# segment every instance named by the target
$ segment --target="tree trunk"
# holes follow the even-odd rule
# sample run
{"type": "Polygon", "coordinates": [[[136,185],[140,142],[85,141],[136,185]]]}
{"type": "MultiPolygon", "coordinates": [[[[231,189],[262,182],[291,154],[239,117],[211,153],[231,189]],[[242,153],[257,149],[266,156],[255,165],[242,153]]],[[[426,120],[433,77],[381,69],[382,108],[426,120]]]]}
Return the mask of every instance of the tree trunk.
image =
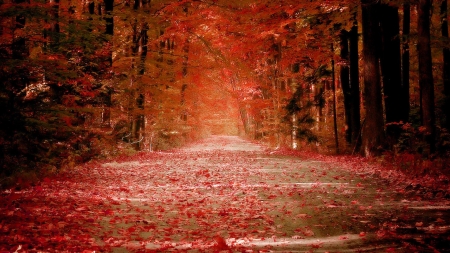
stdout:
{"type": "Polygon", "coordinates": [[[410,67],[410,59],[409,61],[410,56],[409,45],[410,23],[410,4],[406,2],[403,6],[403,38],[402,67],[402,94],[400,98],[402,101],[402,105],[406,106],[403,109],[404,121],[407,122],[409,121],[410,105],[410,94],[409,90],[410,86],[410,73],[409,75],[410,67]]]}
{"type": "MultiPolygon", "coordinates": [[[[335,66],[334,57],[332,57],[331,62],[331,68],[332,80],[331,81],[333,97],[333,115],[334,129],[335,143],[336,153],[339,154],[339,145],[338,136],[337,117],[337,113],[336,102],[337,104],[336,97],[336,90],[335,71],[335,66]]],[[[334,46],[332,42],[331,47],[331,51],[333,55],[334,53],[334,46]]]]}
{"type": "MultiPolygon", "coordinates": [[[[19,37],[14,38],[11,47],[12,55],[13,59],[24,59],[28,57],[29,55],[29,51],[26,45],[26,38],[24,37],[19,36],[19,37]]],[[[24,29],[25,27],[26,20],[25,16],[21,15],[17,15],[15,18],[15,25],[14,29],[24,29]]],[[[23,3],[26,1],[24,0],[14,0],[13,2],[17,4],[23,3]]]]}
{"type": "MultiPolygon", "coordinates": [[[[106,87],[106,91],[103,91],[102,102],[103,106],[102,111],[102,127],[108,128],[112,127],[110,121],[111,121],[110,110],[112,103],[112,93],[113,87],[106,87]]],[[[112,37],[114,33],[114,25],[112,13],[114,4],[114,0],[104,0],[106,17],[105,18],[106,25],[105,26],[105,33],[112,37]]],[[[107,46],[109,47],[109,52],[107,62],[108,60],[108,67],[112,67],[112,41],[111,43],[112,38],[110,38],[110,41],[107,46]]],[[[99,12],[102,11],[100,7],[99,12]]]]}
{"type": "Polygon", "coordinates": [[[50,50],[55,51],[56,51],[59,44],[60,29],[59,22],[59,0],[50,0],[49,2],[51,5],[50,17],[51,16],[50,28],[45,31],[44,34],[44,38],[49,38],[49,41],[48,45],[50,50]]]}
{"type": "Polygon", "coordinates": [[[361,119],[360,112],[360,95],[359,72],[359,59],[358,44],[359,40],[358,31],[358,23],[356,15],[356,11],[354,15],[353,25],[349,33],[349,45],[350,53],[349,51],[350,69],[350,79],[351,101],[350,121],[351,133],[351,139],[356,151],[358,151],[360,146],[361,119]]]}
{"type": "Polygon", "coordinates": [[[105,8],[105,14],[106,28],[105,33],[109,35],[113,35],[114,28],[114,24],[113,13],[112,15],[114,4],[114,0],[104,0],[105,8]]]}
{"type": "Polygon", "coordinates": [[[362,0],[362,17],[363,39],[363,50],[364,68],[363,72],[364,82],[364,97],[366,116],[362,137],[362,151],[365,156],[379,155],[379,148],[382,144],[384,139],[384,128],[380,76],[379,65],[379,52],[377,43],[379,38],[378,13],[379,4],[375,3],[366,3],[362,0]]]}
{"type": "Polygon", "coordinates": [[[447,46],[449,42],[448,22],[447,18],[448,14],[448,7],[447,0],[442,0],[441,7],[441,32],[445,45],[443,49],[443,76],[444,92],[445,98],[443,111],[444,113],[444,119],[443,126],[449,130],[450,130],[450,72],[450,50],[447,46]]]}
{"type": "Polygon", "coordinates": [[[148,26],[145,22],[138,25],[138,20],[135,20],[133,25],[132,62],[131,70],[133,74],[136,71],[137,75],[132,74],[132,81],[134,86],[131,97],[132,119],[131,135],[133,138],[133,145],[136,150],[141,150],[144,142],[145,120],[144,110],[145,104],[145,94],[144,90],[145,88],[141,80],[142,75],[145,73],[145,64],[148,48],[147,50],[148,36],[147,34],[148,26]],[[139,58],[139,63],[135,67],[135,61],[139,58]]]}
{"type": "Polygon", "coordinates": [[[273,54],[272,70],[273,70],[271,77],[268,78],[272,80],[272,89],[275,94],[272,97],[273,107],[274,113],[273,117],[275,122],[274,123],[274,129],[273,129],[276,139],[276,147],[278,148],[283,144],[281,143],[282,137],[282,132],[280,118],[281,117],[280,112],[280,95],[281,97],[280,91],[281,87],[280,84],[281,74],[280,67],[281,69],[280,63],[282,58],[281,45],[278,41],[277,43],[274,38],[272,38],[273,42],[272,46],[273,54]]]}
{"type": "Polygon", "coordinates": [[[401,62],[399,22],[398,8],[387,4],[382,4],[380,7],[380,14],[381,34],[382,41],[380,62],[383,78],[383,83],[385,114],[387,127],[386,128],[386,134],[392,145],[397,141],[400,133],[400,127],[397,123],[401,121],[405,122],[407,117],[405,117],[404,112],[405,105],[403,105],[402,95],[401,74],[401,62]]]}
{"type": "Polygon", "coordinates": [[[145,134],[145,116],[144,112],[145,102],[145,89],[144,85],[140,79],[144,75],[145,71],[145,63],[147,55],[148,49],[147,45],[148,41],[148,27],[147,23],[142,23],[139,37],[139,45],[140,59],[138,73],[139,79],[137,86],[138,86],[137,90],[138,96],[136,99],[136,106],[139,113],[135,116],[136,132],[134,133],[135,143],[135,149],[140,151],[143,147],[145,134]]]}
{"type": "Polygon", "coordinates": [[[427,142],[429,143],[430,153],[435,153],[435,120],[434,87],[432,71],[432,62],[430,40],[430,18],[431,0],[419,0],[418,9],[418,42],[417,46],[419,59],[419,80],[421,104],[421,108],[422,124],[425,128],[425,134],[427,142]]]}
{"type": "Polygon", "coordinates": [[[345,122],[345,136],[348,143],[352,143],[352,133],[353,131],[351,121],[352,93],[350,87],[350,81],[349,70],[350,72],[349,63],[349,51],[348,36],[348,32],[344,30],[341,30],[340,35],[340,55],[342,63],[340,66],[340,76],[341,86],[343,90],[344,100],[345,122]]]}
{"type": "MultiPolygon", "coordinates": [[[[185,103],[186,97],[186,91],[188,87],[187,80],[186,80],[188,73],[189,52],[190,42],[189,38],[189,34],[185,34],[186,37],[184,42],[183,49],[183,53],[182,72],[183,82],[181,89],[181,119],[186,122],[188,118],[188,114],[185,103]]],[[[186,7],[185,11],[187,16],[187,7],[186,7]]]]}
{"type": "MultiPolygon", "coordinates": [[[[298,148],[298,129],[299,129],[297,112],[291,112],[291,146],[294,150],[298,148]]],[[[288,82],[290,87],[293,94],[295,94],[297,90],[299,87],[297,80],[294,78],[290,78],[288,82]]],[[[295,74],[299,73],[300,69],[300,65],[297,61],[296,63],[292,64],[290,68],[290,71],[294,74],[295,74]]],[[[317,125],[320,122],[316,122],[317,125]]]]}

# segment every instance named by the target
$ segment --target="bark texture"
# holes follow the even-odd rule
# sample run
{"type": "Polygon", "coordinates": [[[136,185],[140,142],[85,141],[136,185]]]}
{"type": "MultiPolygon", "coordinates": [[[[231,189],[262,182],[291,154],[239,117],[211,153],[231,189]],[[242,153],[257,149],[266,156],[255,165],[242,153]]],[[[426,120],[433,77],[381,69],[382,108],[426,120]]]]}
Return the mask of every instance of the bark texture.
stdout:
{"type": "Polygon", "coordinates": [[[421,104],[421,108],[422,124],[425,128],[425,136],[428,143],[429,143],[430,153],[435,153],[435,133],[436,135],[435,116],[434,91],[434,87],[432,71],[432,62],[430,40],[430,18],[431,0],[420,0],[418,7],[418,44],[417,44],[419,60],[419,80],[421,104]]]}
{"type": "Polygon", "coordinates": [[[379,5],[376,3],[366,3],[362,0],[362,18],[363,40],[363,48],[364,68],[363,72],[364,84],[364,100],[366,113],[366,117],[362,135],[362,151],[365,156],[379,155],[379,149],[384,140],[384,128],[382,102],[379,62],[379,52],[377,43],[380,35],[378,22],[379,12],[379,5]]]}

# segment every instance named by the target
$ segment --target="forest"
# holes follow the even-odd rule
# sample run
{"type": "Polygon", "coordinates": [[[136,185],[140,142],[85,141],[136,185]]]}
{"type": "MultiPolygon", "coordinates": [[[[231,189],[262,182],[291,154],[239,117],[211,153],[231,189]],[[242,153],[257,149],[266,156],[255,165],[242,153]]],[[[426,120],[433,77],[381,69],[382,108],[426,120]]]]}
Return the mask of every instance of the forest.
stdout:
{"type": "Polygon", "coordinates": [[[324,1],[262,0],[0,0],[0,185],[7,188],[19,181],[32,181],[91,160],[147,152],[168,150],[213,135],[237,135],[262,143],[275,149],[308,150],[324,154],[347,154],[374,158],[409,173],[441,175],[449,172],[450,142],[450,56],[447,0],[328,0],[324,1]]]}

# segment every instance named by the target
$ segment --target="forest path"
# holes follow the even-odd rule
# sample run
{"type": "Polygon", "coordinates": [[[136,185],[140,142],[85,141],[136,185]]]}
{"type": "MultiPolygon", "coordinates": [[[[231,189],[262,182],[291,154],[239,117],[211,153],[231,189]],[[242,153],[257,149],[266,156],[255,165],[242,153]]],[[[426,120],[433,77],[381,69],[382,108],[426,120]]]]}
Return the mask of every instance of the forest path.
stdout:
{"type": "Polygon", "coordinates": [[[185,148],[168,152],[142,153],[136,156],[111,162],[91,163],[54,178],[45,179],[41,184],[28,190],[3,192],[0,196],[0,252],[28,251],[105,252],[228,252],[424,252],[450,252],[450,202],[443,200],[426,200],[410,191],[389,186],[386,181],[376,177],[373,171],[361,168],[366,164],[353,165],[324,159],[288,156],[278,152],[269,152],[259,145],[231,136],[215,136],[185,148]]]}

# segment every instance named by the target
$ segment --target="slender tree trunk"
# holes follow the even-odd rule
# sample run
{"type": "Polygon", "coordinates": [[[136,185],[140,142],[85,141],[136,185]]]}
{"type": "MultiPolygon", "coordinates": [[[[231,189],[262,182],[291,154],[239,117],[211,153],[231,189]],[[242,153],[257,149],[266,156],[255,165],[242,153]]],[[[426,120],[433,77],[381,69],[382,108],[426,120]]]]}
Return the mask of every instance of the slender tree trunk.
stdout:
{"type": "Polygon", "coordinates": [[[323,82],[321,86],[321,87],[318,88],[318,91],[315,97],[316,102],[317,114],[317,118],[316,127],[317,131],[320,131],[321,129],[322,124],[320,123],[324,121],[323,112],[325,105],[326,102],[324,97],[325,91],[325,86],[326,86],[323,82]]]}
{"type": "Polygon", "coordinates": [[[430,153],[435,153],[435,131],[436,133],[435,119],[434,87],[432,71],[432,62],[430,40],[430,18],[431,0],[419,0],[418,9],[418,44],[417,44],[419,60],[419,80],[421,103],[422,125],[425,127],[426,131],[425,135],[430,147],[430,153]]]}
{"type": "Polygon", "coordinates": [[[130,80],[128,108],[129,113],[130,131],[130,141],[134,146],[135,150],[139,148],[139,141],[138,137],[139,133],[137,118],[138,113],[137,102],[137,98],[138,82],[136,72],[136,61],[138,56],[139,44],[138,21],[135,17],[132,24],[131,49],[131,53],[130,80]]]}
{"type": "Polygon", "coordinates": [[[140,0],[134,0],[132,7],[133,10],[136,15],[132,25],[131,57],[131,68],[129,104],[129,119],[131,124],[130,128],[131,142],[135,150],[140,150],[144,147],[145,139],[145,116],[144,112],[145,106],[145,87],[142,81],[142,77],[145,73],[146,59],[148,51],[148,33],[149,27],[147,22],[141,20],[142,17],[136,12],[142,8],[144,12],[148,6],[147,1],[143,2],[140,0]]]}
{"type": "MultiPolygon", "coordinates": [[[[105,19],[104,17],[106,23],[105,28],[105,33],[110,36],[110,40],[107,45],[109,49],[108,60],[107,58],[108,63],[108,67],[111,68],[112,66],[112,37],[114,33],[114,24],[113,13],[112,15],[114,4],[114,0],[104,0],[105,10],[105,19]]],[[[109,128],[111,127],[111,112],[110,114],[112,103],[112,93],[113,87],[107,86],[103,92],[102,97],[102,102],[103,106],[102,111],[102,127],[109,128]]],[[[99,16],[101,13],[101,8],[99,8],[99,16]]],[[[90,8],[94,9],[94,5],[90,8]]]]}
{"type": "Polygon", "coordinates": [[[405,108],[402,98],[401,69],[400,35],[399,28],[399,16],[397,7],[385,4],[381,4],[380,9],[381,13],[380,18],[382,41],[380,62],[383,76],[383,83],[384,99],[386,123],[386,134],[392,145],[395,143],[399,136],[400,132],[400,127],[397,123],[401,121],[405,122],[407,120],[405,117],[403,108],[405,108]]]}
{"type": "MultiPolygon", "coordinates": [[[[340,153],[339,148],[338,134],[337,119],[337,110],[336,105],[337,101],[336,96],[336,90],[335,71],[335,65],[334,58],[332,58],[331,63],[332,78],[332,82],[333,102],[333,111],[334,131],[335,141],[336,153],[338,154],[340,153]]],[[[334,46],[332,42],[331,47],[331,51],[333,55],[334,53],[334,46]]]]}
{"type": "Polygon", "coordinates": [[[348,143],[352,143],[352,133],[353,131],[351,121],[351,115],[352,105],[351,103],[352,99],[352,95],[350,85],[350,77],[349,72],[350,74],[349,61],[349,51],[348,36],[348,32],[344,30],[341,30],[340,35],[340,53],[341,61],[344,63],[340,65],[340,76],[341,86],[343,90],[344,100],[345,122],[345,136],[348,143]]]}
{"type": "Polygon", "coordinates": [[[366,116],[362,137],[362,151],[365,156],[379,155],[379,148],[382,144],[384,139],[384,128],[382,102],[379,63],[378,40],[379,36],[378,15],[379,17],[378,9],[379,5],[370,0],[370,3],[365,3],[366,1],[362,0],[362,17],[363,39],[363,49],[364,69],[363,73],[364,81],[364,97],[366,116]]]}
{"type": "Polygon", "coordinates": [[[186,107],[185,109],[186,95],[186,90],[188,89],[187,78],[188,73],[189,49],[190,43],[189,36],[190,35],[186,34],[186,38],[184,42],[183,49],[183,57],[182,70],[183,82],[181,89],[181,118],[183,121],[187,121],[188,117],[188,113],[186,107]]]}
{"type": "MultiPolygon", "coordinates": [[[[189,58],[190,40],[189,35],[190,37],[190,33],[186,32],[185,35],[185,40],[183,46],[183,53],[182,72],[183,82],[180,93],[180,111],[181,115],[180,115],[182,122],[183,120],[185,125],[186,124],[188,119],[188,111],[186,105],[186,94],[188,90],[189,86],[187,81],[188,69],[189,58]]],[[[189,10],[187,5],[186,4],[183,8],[184,15],[188,16],[189,14],[189,10]]],[[[186,140],[188,136],[186,132],[183,132],[183,136],[186,140]]]]}
{"type": "Polygon", "coordinates": [[[114,21],[113,16],[114,0],[104,0],[105,9],[105,13],[106,29],[105,33],[109,35],[113,35],[114,31],[114,21]]]}
{"type": "Polygon", "coordinates": [[[450,48],[447,46],[449,42],[448,21],[447,19],[448,15],[448,9],[447,11],[448,5],[447,0],[442,0],[441,7],[441,32],[445,45],[443,49],[443,76],[444,92],[445,98],[443,111],[445,116],[445,119],[443,123],[444,127],[450,130],[450,72],[450,48]]]}
{"type": "Polygon", "coordinates": [[[404,122],[409,122],[410,104],[410,94],[409,90],[410,86],[410,73],[409,75],[410,67],[410,59],[409,61],[410,55],[409,46],[410,24],[410,4],[406,2],[403,6],[403,32],[402,30],[403,35],[402,44],[403,42],[402,49],[403,49],[402,56],[402,94],[400,98],[402,100],[402,104],[404,107],[403,109],[402,107],[404,122]]]}
{"type": "MultiPolygon", "coordinates": [[[[14,38],[11,47],[12,55],[13,59],[24,59],[28,57],[29,55],[29,51],[26,45],[26,38],[24,37],[19,36],[14,38]]],[[[14,29],[24,29],[25,27],[26,20],[25,16],[21,15],[19,15],[15,17],[15,24],[14,29]]],[[[25,0],[14,0],[13,2],[17,4],[20,4],[26,2],[25,0]]]]}
{"type": "Polygon", "coordinates": [[[138,95],[136,99],[136,105],[138,113],[135,117],[136,131],[134,134],[135,142],[135,149],[140,151],[143,147],[145,134],[145,116],[144,112],[145,104],[145,89],[144,85],[141,80],[141,78],[145,72],[145,63],[147,55],[148,49],[147,45],[148,41],[148,27],[147,23],[142,23],[140,28],[139,43],[139,58],[140,62],[139,62],[137,90],[138,95]]]}
{"type": "Polygon", "coordinates": [[[59,44],[60,29],[59,22],[59,0],[50,0],[49,3],[51,4],[50,19],[51,19],[49,23],[50,28],[45,30],[44,33],[44,38],[47,38],[50,42],[45,46],[50,50],[56,51],[59,44]]]}
{"type": "Polygon", "coordinates": [[[277,148],[281,146],[281,138],[282,140],[281,134],[280,109],[280,88],[281,90],[280,83],[280,77],[281,70],[280,72],[281,65],[280,67],[281,57],[281,44],[273,39],[274,43],[272,45],[272,49],[274,53],[273,58],[273,73],[271,77],[272,81],[272,86],[274,94],[272,99],[273,103],[274,115],[274,131],[276,139],[276,146],[277,148]]]}
{"type": "Polygon", "coordinates": [[[148,41],[148,34],[147,34],[149,29],[148,24],[145,22],[144,21],[141,25],[140,35],[139,46],[140,58],[139,69],[138,73],[140,76],[144,75],[145,71],[145,63],[148,51],[148,45],[147,47],[148,41]]]}
{"type": "MultiPolygon", "coordinates": [[[[298,147],[298,127],[299,129],[298,123],[298,119],[297,112],[292,112],[291,115],[291,124],[292,122],[291,137],[291,145],[293,149],[297,149],[298,147]]],[[[299,87],[298,83],[296,79],[293,78],[289,80],[290,86],[293,94],[295,94],[297,90],[299,87]]],[[[292,73],[295,74],[299,72],[300,70],[300,64],[298,63],[294,63],[290,68],[292,73]]]]}
{"type": "Polygon", "coordinates": [[[350,122],[351,130],[351,139],[356,151],[358,151],[360,146],[361,118],[360,113],[360,94],[359,71],[359,61],[358,42],[359,44],[358,27],[357,15],[355,11],[353,19],[353,25],[349,33],[349,42],[350,78],[351,102],[350,122]]]}

